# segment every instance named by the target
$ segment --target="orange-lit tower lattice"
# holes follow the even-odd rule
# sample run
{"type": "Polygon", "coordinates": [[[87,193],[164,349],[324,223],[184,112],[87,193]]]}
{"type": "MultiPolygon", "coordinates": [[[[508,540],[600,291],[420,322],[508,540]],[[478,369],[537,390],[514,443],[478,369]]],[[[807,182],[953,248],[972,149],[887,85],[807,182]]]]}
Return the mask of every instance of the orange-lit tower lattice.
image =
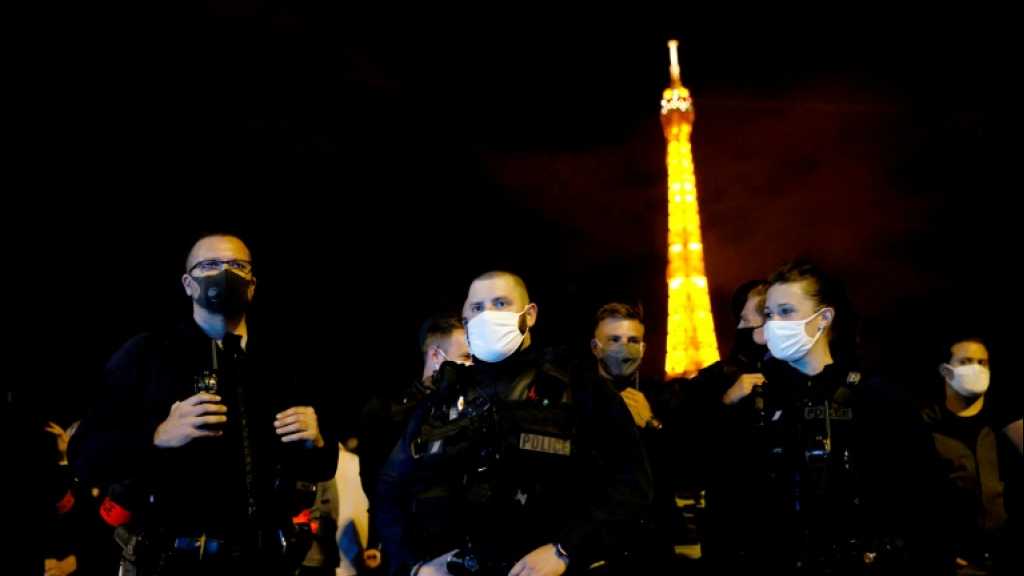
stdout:
{"type": "Polygon", "coordinates": [[[665,371],[667,376],[691,375],[701,368],[715,362],[719,357],[703,256],[703,247],[699,215],[696,183],[690,139],[694,117],[692,101],[688,90],[682,86],[678,58],[678,41],[669,41],[671,84],[664,90],[661,102],[661,119],[667,144],[666,159],[668,178],[668,262],[667,271],[668,293],[668,314],[665,371]]]}

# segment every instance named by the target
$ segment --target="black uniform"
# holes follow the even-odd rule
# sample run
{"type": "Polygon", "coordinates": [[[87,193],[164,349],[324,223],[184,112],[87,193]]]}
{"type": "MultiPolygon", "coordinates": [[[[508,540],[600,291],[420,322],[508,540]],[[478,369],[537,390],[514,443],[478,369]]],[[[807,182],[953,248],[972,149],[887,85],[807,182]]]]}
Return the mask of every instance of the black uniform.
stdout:
{"type": "Polygon", "coordinates": [[[593,564],[620,562],[624,537],[646,518],[651,500],[650,474],[638,436],[624,403],[609,385],[580,379],[571,385],[566,374],[531,347],[495,364],[479,362],[469,368],[445,362],[437,375],[438,389],[415,413],[407,431],[382,471],[374,517],[384,539],[384,559],[393,574],[408,570],[415,563],[430,560],[456,548],[480,561],[481,573],[504,574],[522,557],[544,544],[559,543],[570,558],[570,571],[583,571],[593,564]]]}
{"type": "Polygon", "coordinates": [[[282,572],[285,564],[298,564],[304,554],[290,518],[307,503],[296,501],[311,488],[301,483],[329,480],[337,468],[338,442],[319,419],[326,446],[316,449],[309,443],[281,443],[273,427],[275,414],[290,407],[316,405],[309,381],[300,375],[305,366],[282,363],[289,358],[270,356],[275,350],[256,335],[243,352],[239,337],[228,334],[220,348],[192,320],[165,334],[146,334],[129,341],[107,365],[105,394],[75,436],[77,468],[90,485],[115,483],[131,488],[121,494],[122,505],[145,517],[141,525],[148,538],[151,562],[164,562],[166,571],[196,572],[198,565],[214,571],[258,564],[262,573],[282,572]],[[155,429],[167,417],[172,404],[194,395],[202,378],[212,372],[217,375],[217,392],[228,409],[223,437],[194,439],[181,448],[159,449],[152,444],[155,429]]]}
{"type": "Polygon", "coordinates": [[[765,484],[755,479],[765,475],[763,459],[764,447],[757,442],[758,430],[766,422],[763,387],[755,387],[751,394],[732,406],[723,405],[722,397],[743,373],[762,373],[768,349],[753,342],[751,329],[737,331],[737,345],[728,357],[703,369],[692,379],[679,382],[680,400],[674,405],[675,441],[680,450],[689,456],[690,465],[682,469],[681,483],[684,489],[693,492],[706,491],[707,512],[699,526],[703,557],[713,565],[720,565],[724,561],[734,561],[746,554],[737,544],[759,538],[758,527],[745,519],[749,517],[763,517],[765,512],[756,510],[770,496],[762,492],[765,484]]]}
{"type": "Polygon", "coordinates": [[[937,489],[934,454],[907,400],[879,380],[862,378],[861,373],[833,364],[811,377],[780,361],[769,359],[763,364],[763,395],[749,397],[732,408],[740,417],[730,420],[733,446],[723,447],[724,453],[742,460],[726,467],[731,474],[742,474],[742,480],[729,485],[737,490],[717,494],[712,502],[717,525],[737,527],[732,534],[719,534],[708,557],[719,569],[775,568],[786,573],[862,573],[871,570],[887,573],[914,568],[929,570],[942,566],[922,525],[925,504],[937,489]]]}
{"type": "MultiPolygon", "coordinates": [[[[418,405],[433,389],[419,380],[398,393],[374,395],[364,404],[359,417],[358,442],[357,452],[359,457],[360,468],[359,473],[362,486],[368,498],[371,512],[377,500],[376,490],[380,472],[395,446],[404,434],[411,416],[418,405]]],[[[381,544],[378,527],[371,521],[367,541],[367,548],[380,548],[381,544]]]]}

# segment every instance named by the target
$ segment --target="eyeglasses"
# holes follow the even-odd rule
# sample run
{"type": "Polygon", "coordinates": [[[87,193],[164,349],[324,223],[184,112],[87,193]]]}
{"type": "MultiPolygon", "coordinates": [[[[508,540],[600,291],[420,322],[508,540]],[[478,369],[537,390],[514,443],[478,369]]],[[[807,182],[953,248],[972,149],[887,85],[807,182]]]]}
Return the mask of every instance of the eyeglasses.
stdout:
{"type": "Polygon", "coordinates": [[[208,275],[216,274],[223,269],[229,269],[249,277],[252,273],[252,262],[245,260],[236,260],[238,259],[226,260],[211,259],[201,261],[197,263],[189,270],[189,274],[208,275]]]}

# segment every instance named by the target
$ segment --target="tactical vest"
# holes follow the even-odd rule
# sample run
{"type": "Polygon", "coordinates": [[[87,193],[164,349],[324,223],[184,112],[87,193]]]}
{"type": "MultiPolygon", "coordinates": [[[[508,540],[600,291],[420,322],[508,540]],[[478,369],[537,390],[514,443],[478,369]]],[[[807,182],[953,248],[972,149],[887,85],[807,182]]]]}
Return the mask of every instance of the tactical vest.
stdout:
{"type": "Polygon", "coordinates": [[[426,415],[409,449],[418,461],[412,514],[422,517],[414,523],[426,541],[444,542],[474,549],[481,558],[517,559],[537,546],[553,541],[580,504],[574,495],[581,493],[579,476],[576,415],[566,376],[546,365],[528,368],[511,381],[493,385],[477,381],[474,369],[445,362],[439,374],[438,392],[430,397],[426,415]]]}

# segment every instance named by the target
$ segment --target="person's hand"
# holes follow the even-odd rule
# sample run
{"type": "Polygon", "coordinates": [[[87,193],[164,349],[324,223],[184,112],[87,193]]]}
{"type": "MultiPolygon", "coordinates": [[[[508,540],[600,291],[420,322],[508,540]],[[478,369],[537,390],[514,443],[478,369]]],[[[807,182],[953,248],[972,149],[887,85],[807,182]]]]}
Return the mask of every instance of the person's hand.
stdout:
{"type": "Polygon", "coordinates": [[[67,463],[67,449],[70,436],[67,433],[64,429],[54,422],[50,421],[44,429],[56,437],[57,445],[59,451],[61,455],[61,463],[67,463]]]}
{"type": "Polygon", "coordinates": [[[324,441],[319,430],[317,416],[313,407],[292,407],[276,415],[275,426],[276,432],[283,442],[291,442],[308,440],[312,442],[315,447],[320,448],[324,446],[324,441]]]}
{"type": "Polygon", "coordinates": [[[637,426],[644,429],[653,418],[653,413],[644,395],[639,391],[633,388],[627,388],[621,394],[637,426]]]}
{"type": "Polygon", "coordinates": [[[763,385],[765,381],[763,374],[759,373],[748,373],[741,375],[722,397],[723,404],[730,405],[735,404],[750,394],[755,386],[763,385]]]}
{"type": "Polygon", "coordinates": [[[558,576],[564,573],[568,566],[567,560],[557,552],[555,544],[547,544],[531,552],[517,562],[510,571],[508,576],[558,576]]]}
{"type": "Polygon", "coordinates": [[[451,576],[447,569],[447,563],[458,550],[453,550],[422,565],[413,572],[418,576],[451,576]]]}
{"type": "Polygon", "coordinates": [[[46,559],[44,563],[44,576],[67,576],[73,574],[77,569],[77,560],[75,555],[70,555],[62,560],[52,559],[46,559]]]}
{"type": "Polygon", "coordinates": [[[220,403],[221,397],[207,393],[199,393],[182,401],[176,402],[172,405],[167,418],[157,428],[154,434],[153,442],[155,446],[163,448],[174,448],[183,446],[197,438],[221,436],[223,432],[219,430],[207,430],[201,427],[208,424],[220,424],[227,421],[226,413],[228,408],[220,403]]]}

